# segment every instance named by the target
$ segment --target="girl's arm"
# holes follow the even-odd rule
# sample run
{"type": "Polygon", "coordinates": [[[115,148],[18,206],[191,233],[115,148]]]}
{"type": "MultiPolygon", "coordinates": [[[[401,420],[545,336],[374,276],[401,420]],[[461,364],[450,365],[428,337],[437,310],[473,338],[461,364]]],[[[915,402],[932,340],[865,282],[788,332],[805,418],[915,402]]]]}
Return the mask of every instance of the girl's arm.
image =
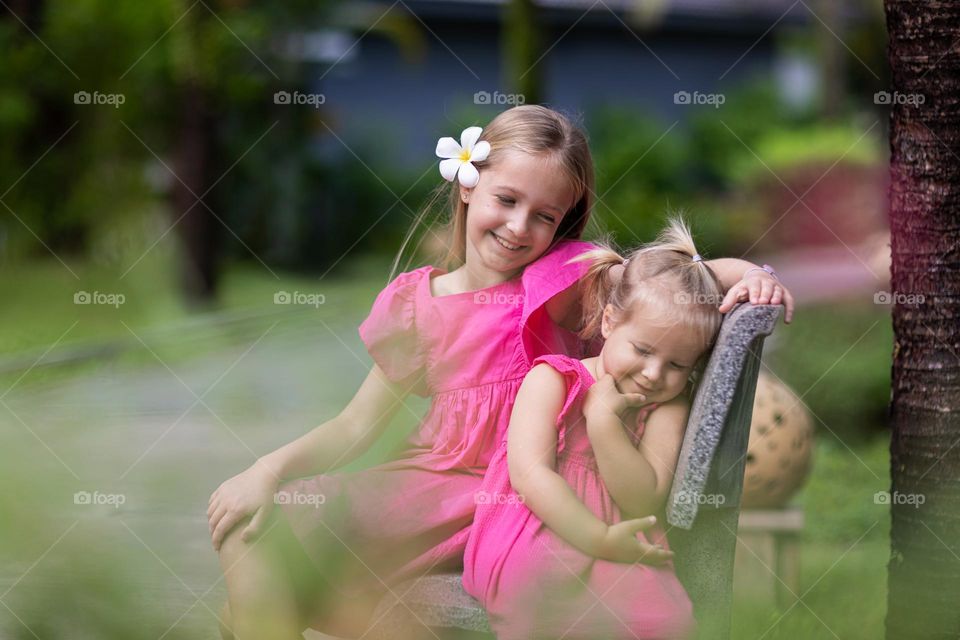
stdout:
{"type": "MultiPolygon", "coordinates": [[[[659,512],[665,504],[672,482],[684,435],[689,406],[684,397],[678,397],[659,406],[649,415],[639,448],[634,447],[618,414],[606,408],[616,403],[607,399],[599,399],[587,414],[587,429],[602,480],[626,518],[659,512]]],[[[611,378],[606,377],[591,388],[590,392],[618,394],[611,378]],[[605,389],[608,384],[613,390],[605,389]]]]}
{"type": "Polygon", "coordinates": [[[793,295],[778,280],[758,266],[744,260],[732,258],[720,258],[704,262],[716,273],[726,294],[719,308],[721,314],[730,311],[737,302],[748,298],[751,304],[783,304],[785,308],[785,323],[791,323],[794,307],[793,295]]]}
{"type": "Polygon", "coordinates": [[[555,425],[565,399],[566,385],[560,373],[546,365],[537,365],[525,378],[518,393],[508,429],[508,469],[512,487],[524,500],[524,504],[561,538],[587,555],[619,562],[643,562],[647,564],[661,564],[673,555],[658,546],[648,545],[637,539],[636,533],[654,524],[655,518],[622,522],[610,527],[590,511],[556,471],[557,429],[555,425]]]}
{"type": "Polygon", "coordinates": [[[336,416],[294,441],[260,458],[246,470],[222,483],[212,494],[208,503],[208,523],[214,549],[218,549],[224,537],[243,519],[251,518],[250,524],[243,530],[243,539],[248,540],[257,534],[273,508],[275,491],[283,480],[323,473],[348,463],[363,453],[383,432],[409,392],[408,386],[391,382],[378,366],[374,366],[349,404],[336,416]]]}
{"type": "MultiPolygon", "coordinates": [[[[748,298],[752,304],[783,304],[785,308],[785,323],[791,323],[794,309],[794,298],[787,288],[776,279],[757,265],[744,260],[732,258],[720,258],[704,262],[716,274],[726,294],[718,309],[722,314],[730,311],[737,302],[748,298]]],[[[545,306],[554,324],[575,332],[581,328],[582,316],[582,302],[580,288],[576,286],[571,286],[550,299],[545,306]]],[[[622,276],[623,268],[615,268],[611,273],[611,277],[615,280],[622,276]]]]}
{"type": "Polygon", "coordinates": [[[552,321],[557,325],[570,331],[577,332],[582,326],[582,303],[580,287],[578,283],[557,294],[547,301],[545,308],[552,321]]]}
{"type": "Polygon", "coordinates": [[[382,434],[411,390],[389,380],[379,366],[375,364],[353,398],[339,414],[296,440],[260,458],[257,462],[275,473],[281,481],[289,479],[326,473],[349,463],[365,452],[382,434]]]}

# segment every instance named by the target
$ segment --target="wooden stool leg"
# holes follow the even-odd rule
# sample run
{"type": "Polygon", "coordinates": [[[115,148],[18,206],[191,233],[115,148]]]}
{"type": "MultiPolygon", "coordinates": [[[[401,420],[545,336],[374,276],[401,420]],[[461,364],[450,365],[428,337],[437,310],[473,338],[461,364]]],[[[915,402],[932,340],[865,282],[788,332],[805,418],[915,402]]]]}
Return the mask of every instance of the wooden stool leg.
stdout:
{"type": "Polygon", "coordinates": [[[798,536],[792,533],[781,533],[776,538],[776,572],[782,582],[777,581],[777,604],[781,609],[785,609],[792,605],[800,595],[800,548],[798,536]]]}

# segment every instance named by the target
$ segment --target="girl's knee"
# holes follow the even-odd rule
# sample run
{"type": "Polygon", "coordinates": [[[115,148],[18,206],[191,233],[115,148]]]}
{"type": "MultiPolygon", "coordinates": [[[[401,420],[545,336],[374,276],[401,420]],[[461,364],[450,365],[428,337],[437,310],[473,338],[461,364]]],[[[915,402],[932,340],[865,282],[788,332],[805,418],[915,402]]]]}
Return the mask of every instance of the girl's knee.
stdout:
{"type": "MultiPolygon", "coordinates": [[[[319,574],[303,551],[299,549],[299,555],[291,554],[290,549],[291,542],[299,544],[292,535],[284,535],[280,526],[267,530],[262,535],[245,540],[242,535],[244,526],[240,525],[225,536],[219,550],[219,557],[230,599],[236,607],[258,606],[264,602],[269,602],[281,592],[291,599],[290,605],[302,612],[310,609],[321,585],[319,574]]],[[[229,617],[228,627],[234,627],[233,622],[240,613],[239,608],[235,615],[229,617]]],[[[229,610],[224,607],[224,620],[228,620],[229,610]]],[[[221,634],[224,638],[231,637],[223,633],[221,624],[221,634]]]]}
{"type": "Polygon", "coordinates": [[[218,553],[222,569],[225,574],[248,550],[248,544],[242,540],[242,527],[238,526],[226,534],[221,542],[218,553]]]}

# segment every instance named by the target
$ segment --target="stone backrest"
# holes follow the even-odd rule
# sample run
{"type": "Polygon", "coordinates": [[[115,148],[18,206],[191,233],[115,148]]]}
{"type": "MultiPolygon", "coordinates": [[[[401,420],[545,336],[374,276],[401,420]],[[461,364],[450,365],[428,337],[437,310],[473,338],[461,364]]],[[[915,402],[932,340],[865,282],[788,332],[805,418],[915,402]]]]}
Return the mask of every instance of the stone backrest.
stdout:
{"type": "Polygon", "coordinates": [[[715,347],[694,398],[667,508],[668,537],[675,554],[675,566],[679,577],[693,602],[702,637],[725,638],[729,636],[733,573],[740,505],[754,397],[764,339],[771,334],[782,310],[781,306],[740,304],[725,318],[715,347]]]}

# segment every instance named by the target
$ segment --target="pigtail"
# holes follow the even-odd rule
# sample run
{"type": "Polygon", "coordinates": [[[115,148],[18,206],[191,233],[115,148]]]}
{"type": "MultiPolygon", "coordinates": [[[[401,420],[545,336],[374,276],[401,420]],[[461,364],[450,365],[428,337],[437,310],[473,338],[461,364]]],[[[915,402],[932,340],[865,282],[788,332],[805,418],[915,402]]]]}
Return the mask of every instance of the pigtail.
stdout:
{"type": "Polygon", "coordinates": [[[683,319],[698,334],[709,349],[716,338],[722,319],[718,307],[723,298],[723,291],[719,280],[698,254],[691,232],[681,217],[672,217],[654,241],[630,253],[625,262],[619,253],[607,246],[586,253],[573,260],[591,260],[592,264],[581,282],[584,313],[581,337],[588,340],[595,338],[600,333],[604,309],[610,304],[616,323],[640,300],[663,318],[683,319]]]}
{"type": "MultiPolygon", "coordinates": [[[[717,307],[723,299],[723,289],[720,280],[699,254],[689,227],[680,215],[669,219],[665,228],[658,237],[657,242],[663,247],[689,256],[689,261],[682,264],[681,290],[685,293],[688,299],[700,304],[717,307]]],[[[720,318],[714,313],[715,322],[709,323],[709,333],[716,334],[719,329],[720,318]]]]}
{"type": "Polygon", "coordinates": [[[666,227],[660,231],[655,241],[647,247],[662,250],[670,250],[685,254],[692,259],[697,253],[692,234],[688,226],[681,216],[668,218],[666,227]]]}
{"type": "Polygon", "coordinates": [[[600,335],[603,313],[613,290],[622,276],[624,269],[624,258],[610,246],[600,245],[599,248],[586,252],[570,260],[572,262],[590,261],[590,265],[586,273],[580,280],[580,288],[583,312],[582,327],[579,334],[582,339],[590,341],[600,335]]]}
{"type": "MultiPolygon", "coordinates": [[[[667,224],[652,244],[642,249],[640,253],[647,251],[669,252],[673,255],[682,254],[680,260],[671,260],[670,269],[677,273],[676,291],[677,298],[692,310],[698,308],[706,311],[718,307],[723,298],[723,289],[719,279],[699,254],[689,227],[680,215],[668,219],[667,224]]],[[[696,313],[701,319],[701,328],[711,347],[718,332],[722,318],[718,312],[696,313]]]]}

